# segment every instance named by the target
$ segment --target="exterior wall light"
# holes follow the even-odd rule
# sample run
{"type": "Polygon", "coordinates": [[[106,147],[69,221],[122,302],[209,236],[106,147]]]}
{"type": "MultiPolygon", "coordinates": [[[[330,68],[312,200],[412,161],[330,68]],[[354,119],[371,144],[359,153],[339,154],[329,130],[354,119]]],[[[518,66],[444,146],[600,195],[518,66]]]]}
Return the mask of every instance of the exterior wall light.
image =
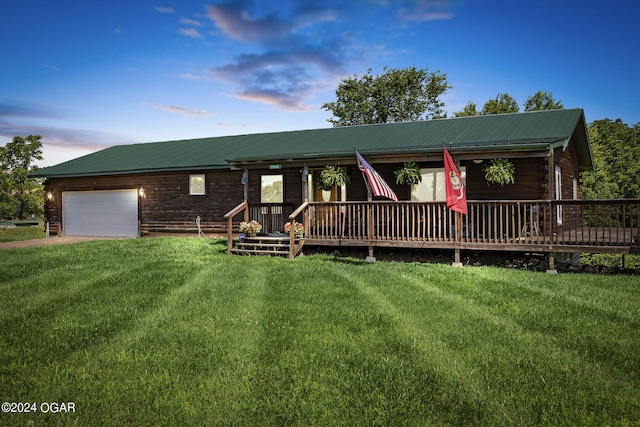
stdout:
{"type": "Polygon", "coordinates": [[[143,187],[141,186],[138,191],[139,195],[140,198],[145,199],[146,199],[146,193],[143,187]]]}
{"type": "Polygon", "coordinates": [[[47,198],[49,201],[53,201],[54,199],[53,193],[50,191],[49,190],[47,194],[47,198]]]}

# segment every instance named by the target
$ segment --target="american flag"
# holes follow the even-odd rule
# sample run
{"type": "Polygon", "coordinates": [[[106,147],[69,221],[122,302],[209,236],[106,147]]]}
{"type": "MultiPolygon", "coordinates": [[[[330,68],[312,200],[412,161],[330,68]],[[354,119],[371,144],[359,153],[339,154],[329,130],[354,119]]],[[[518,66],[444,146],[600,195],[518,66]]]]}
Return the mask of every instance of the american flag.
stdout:
{"type": "Polygon", "coordinates": [[[360,169],[366,177],[374,196],[382,196],[398,202],[398,197],[379,174],[372,168],[360,154],[357,150],[356,155],[360,169]]]}

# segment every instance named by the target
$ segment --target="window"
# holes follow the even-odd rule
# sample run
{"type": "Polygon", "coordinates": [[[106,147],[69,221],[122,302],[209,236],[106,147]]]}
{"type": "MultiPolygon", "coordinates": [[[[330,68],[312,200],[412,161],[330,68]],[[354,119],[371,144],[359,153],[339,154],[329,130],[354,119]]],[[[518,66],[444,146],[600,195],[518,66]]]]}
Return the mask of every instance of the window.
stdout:
{"type": "Polygon", "coordinates": [[[197,175],[189,175],[189,195],[205,195],[205,176],[206,175],[202,174],[197,175]]]}
{"type": "Polygon", "coordinates": [[[261,203],[283,203],[284,199],[283,194],[283,175],[262,175],[261,180],[261,203]]]}
{"type": "MultiPolygon", "coordinates": [[[[411,186],[411,201],[446,201],[445,173],[443,168],[425,168],[420,170],[422,177],[422,181],[418,184],[411,186]]],[[[460,171],[463,181],[463,185],[466,185],[466,167],[461,167],[460,171]]]]}

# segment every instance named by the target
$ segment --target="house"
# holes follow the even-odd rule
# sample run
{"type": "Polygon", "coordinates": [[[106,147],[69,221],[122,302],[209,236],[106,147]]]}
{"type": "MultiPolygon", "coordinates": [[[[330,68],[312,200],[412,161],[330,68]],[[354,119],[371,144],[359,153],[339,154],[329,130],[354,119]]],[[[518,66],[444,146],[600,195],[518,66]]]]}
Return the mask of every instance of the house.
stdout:
{"type": "Polygon", "coordinates": [[[357,166],[354,150],[355,146],[386,180],[402,200],[428,201],[442,199],[442,145],[444,141],[466,177],[467,197],[472,200],[579,198],[578,178],[580,170],[591,170],[592,164],[583,111],[575,109],[372,125],[222,137],[116,146],[36,172],[32,176],[45,177],[46,215],[54,231],[68,235],[136,236],[150,228],[149,224],[167,224],[169,229],[192,228],[198,216],[203,224],[223,221],[226,213],[245,199],[254,204],[270,202],[286,205],[291,211],[305,200],[321,200],[321,193],[313,184],[324,166],[330,164],[346,167],[350,180],[350,184],[331,193],[330,200],[366,200],[366,187],[357,166]],[[483,166],[492,158],[509,158],[515,166],[515,184],[503,186],[488,185],[484,179],[483,166]],[[417,162],[422,169],[424,179],[420,189],[395,183],[394,170],[404,162],[417,162]],[[269,196],[264,191],[275,185],[280,185],[284,192],[269,196]],[[138,197],[140,188],[144,191],[143,198],[138,197]]]}
{"type": "MultiPolygon", "coordinates": [[[[245,135],[113,146],[104,150],[38,171],[30,176],[45,178],[45,214],[53,233],[68,235],[137,236],[162,232],[197,232],[198,226],[207,232],[227,232],[227,213],[246,200],[247,217],[263,220],[266,232],[281,231],[287,217],[306,201],[318,205],[307,219],[315,224],[326,206],[367,201],[367,189],[354,154],[355,147],[395,191],[402,203],[436,205],[444,200],[443,177],[443,142],[459,166],[465,182],[468,201],[493,202],[494,208],[475,211],[475,224],[470,212],[463,234],[488,236],[491,230],[481,231],[481,225],[491,221],[486,215],[505,215],[499,233],[503,236],[518,218],[522,223],[538,235],[546,223],[551,233],[551,210],[555,215],[553,233],[558,234],[560,226],[574,226],[580,222],[582,212],[570,215],[577,208],[558,205],[543,207],[541,202],[529,203],[524,217],[515,218],[515,207],[496,207],[502,201],[575,201],[580,199],[579,172],[594,168],[582,109],[565,109],[508,114],[245,135]],[[507,158],[515,167],[515,183],[506,185],[488,184],[483,170],[490,159],[507,158]],[[345,169],[350,179],[349,183],[323,196],[317,185],[319,174],[326,165],[335,165],[345,169]],[[396,184],[394,171],[405,162],[417,162],[423,179],[419,185],[396,184]]],[[[371,233],[350,240],[336,234],[326,238],[314,235],[309,225],[308,238],[318,244],[382,245],[381,241],[373,242],[371,233]]],[[[434,241],[434,225],[430,224],[427,232],[407,238],[434,241]]],[[[448,245],[455,234],[447,225],[443,237],[448,245]]],[[[341,211],[334,211],[344,221],[352,221],[344,216],[348,205],[341,205],[341,211]]],[[[490,248],[479,241],[477,248],[490,248]]]]}

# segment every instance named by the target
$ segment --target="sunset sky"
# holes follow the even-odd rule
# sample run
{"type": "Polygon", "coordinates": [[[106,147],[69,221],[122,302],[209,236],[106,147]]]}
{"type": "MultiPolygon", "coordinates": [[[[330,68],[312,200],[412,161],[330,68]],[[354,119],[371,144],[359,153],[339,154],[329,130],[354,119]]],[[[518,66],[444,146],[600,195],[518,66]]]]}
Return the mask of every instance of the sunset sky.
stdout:
{"type": "Polygon", "coordinates": [[[39,166],[53,165],[116,144],[120,144],[329,127],[330,113],[319,108],[325,102],[334,100],[339,81],[355,74],[382,73],[384,68],[403,68],[414,66],[444,73],[452,87],[442,98],[450,116],[473,100],[481,110],[483,103],[501,93],[510,93],[522,105],[527,97],[540,90],[550,92],[568,108],[583,108],[588,122],[605,118],[620,118],[630,126],[640,121],[640,36],[637,29],[640,0],[595,1],[591,0],[396,0],[304,1],[82,0],[3,0],[0,4],[0,145],[19,135],[42,134],[45,159],[39,166]]]}

